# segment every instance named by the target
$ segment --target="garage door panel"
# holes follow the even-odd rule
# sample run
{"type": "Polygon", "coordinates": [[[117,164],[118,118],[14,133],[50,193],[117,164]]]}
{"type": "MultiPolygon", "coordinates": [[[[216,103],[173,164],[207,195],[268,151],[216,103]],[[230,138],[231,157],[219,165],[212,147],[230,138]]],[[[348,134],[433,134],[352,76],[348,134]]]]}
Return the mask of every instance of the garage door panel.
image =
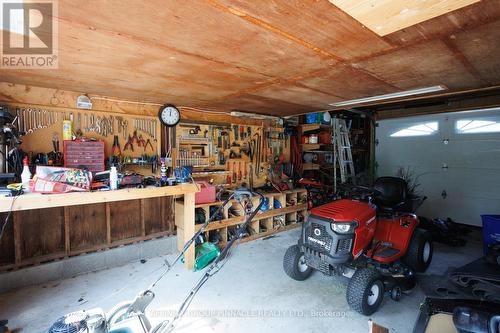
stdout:
{"type": "Polygon", "coordinates": [[[494,170],[481,170],[481,175],[478,175],[477,169],[456,169],[448,171],[447,175],[447,183],[445,187],[446,191],[453,195],[472,196],[476,198],[494,198],[500,201],[500,177],[498,171],[494,170]]]}
{"type": "MultiPolygon", "coordinates": [[[[499,157],[500,155],[500,140],[472,140],[470,141],[450,141],[446,148],[446,161],[449,166],[465,168],[484,169],[493,169],[500,171],[499,157]]],[[[468,137],[463,139],[468,140],[469,136],[468,137]]]]}
{"type": "Polygon", "coordinates": [[[379,165],[385,164],[394,165],[409,165],[413,167],[419,166],[432,167],[441,167],[441,158],[443,150],[439,141],[429,141],[422,143],[415,144],[414,142],[404,141],[400,141],[396,138],[390,138],[390,141],[378,144],[376,150],[376,160],[379,165]]]}
{"type": "Polygon", "coordinates": [[[377,176],[396,175],[397,171],[400,166],[407,168],[419,177],[420,193],[429,197],[419,210],[419,214],[430,218],[439,217],[449,217],[461,223],[481,226],[480,215],[488,213],[500,213],[500,133],[483,133],[465,134],[457,133],[455,126],[457,120],[466,119],[482,119],[481,117],[498,117],[500,109],[444,114],[386,120],[380,121],[376,133],[378,145],[376,146],[377,176]],[[427,122],[439,122],[439,132],[428,136],[400,137],[390,137],[391,134],[401,129],[427,122]],[[443,190],[446,194],[445,198],[442,197],[443,190]]]}

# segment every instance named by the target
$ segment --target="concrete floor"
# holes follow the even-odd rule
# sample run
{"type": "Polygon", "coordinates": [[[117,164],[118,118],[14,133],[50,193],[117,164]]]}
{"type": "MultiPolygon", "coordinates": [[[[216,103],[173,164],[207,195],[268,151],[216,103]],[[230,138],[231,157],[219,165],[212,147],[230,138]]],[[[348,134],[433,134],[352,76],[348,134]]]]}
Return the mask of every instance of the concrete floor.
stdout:
{"type": "MultiPolygon", "coordinates": [[[[345,300],[346,279],[342,277],[331,278],[316,272],[305,282],[297,282],[287,277],[282,269],[282,259],[286,248],[298,239],[300,230],[296,229],[265,240],[259,240],[242,244],[233,249],[232,256],[223,269],[205,284],[192,303],[188,313],[178,326],[177,332],[244,332],[317,332],[330,331],[334,328],[336,332],[368,332],[367,318],[350,310],[345,300]]],[[[108,269],[38,286],[23,288],[0,295],[0,319],[9,319],[9,327],[24,332],[45,332],[58,317],[72,311],[101,307],[108,310],[118,302],[131,299],[155,278],[165,257],[156,257],[143,264],[136,262],[119,267],[108,269]]],[[[188,272],[180,264],[155,288],[156,298],[148,309],[153,324],[170,317],[199,277],[201,272],[194,273],[188,272]]],[[[370,317],[376,322],[389,328],[391,332],[411,333],[416,318],[419,305],[424,299],[423,293],[417,288],[411,295],[404,296],[399,303],[385,298],[379,311],[370,317]]],[[[428,272],[434,274],[443,274],[449,266],[457,267],[481,256],[480,238],[476,235],[465,248],[452,248],[436,243],[434,259],[428,272]]]]}

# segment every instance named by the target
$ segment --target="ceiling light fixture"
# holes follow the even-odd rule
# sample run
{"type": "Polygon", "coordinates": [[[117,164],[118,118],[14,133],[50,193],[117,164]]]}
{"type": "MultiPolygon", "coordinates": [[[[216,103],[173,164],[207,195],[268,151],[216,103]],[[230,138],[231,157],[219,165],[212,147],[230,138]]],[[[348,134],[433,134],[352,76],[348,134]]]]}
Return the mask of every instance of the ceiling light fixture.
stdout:
{"type": "Polygon", "coordinates": [[[448,89],[443,85],[438,85],[429,87],[415,89],[393,93],[363,98],[333,103],[330,104],[331,106],[338,107],[355,105],[368,103],[373,102],[389,100],[394,99],[405,97],[425,94],[440,91],[448,89]]]}

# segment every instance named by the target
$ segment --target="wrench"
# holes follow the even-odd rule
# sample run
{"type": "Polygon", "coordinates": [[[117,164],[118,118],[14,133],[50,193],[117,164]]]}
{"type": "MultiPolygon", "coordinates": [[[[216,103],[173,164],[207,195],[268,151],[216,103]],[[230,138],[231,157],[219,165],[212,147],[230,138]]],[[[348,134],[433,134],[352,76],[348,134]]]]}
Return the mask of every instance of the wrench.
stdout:
{"type": "Polygon", "coordinates": [[[27,114],[26,109],[27,108],[22,108],[22,112],[23,124],[23,132],[26,133],[27,131],[26,112],[27,114]]]}
{"type": "Polygon", "coordinates": [[[42,129],[43,128],[41,119],[42,117],[42,113],[40,109],[37,110],[38,114],[37,116],[38,120],[38,129],[42,129]]]}
{"type": "Polygon", "coordinates": [[[29,107],[27,111],[28,115],[28,122],[29,128],[27,132],[28,133],[33,133],[32,120],[32,109],[30,108],[29,107]]]}
{"type": "Polygon", "coordinates": [[[43,115],[42,118],[43,128],[47,128],[48,126],[47,127],[46,116],[46,110],[43,110],[42,115],[43,115]]]}
{"type": "Polygon", "coordinates": [[[90,116],[90,125],[89,130],[90,132],[94,132],[95,131],[94,124],[94,115],[93,112],[90,116]]]}

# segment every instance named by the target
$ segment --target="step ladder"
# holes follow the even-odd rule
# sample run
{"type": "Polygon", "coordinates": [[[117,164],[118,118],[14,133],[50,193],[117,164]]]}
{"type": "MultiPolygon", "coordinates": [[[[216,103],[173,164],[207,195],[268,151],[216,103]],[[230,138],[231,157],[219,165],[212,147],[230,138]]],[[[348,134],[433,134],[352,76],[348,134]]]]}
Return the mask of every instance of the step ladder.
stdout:
{"type": "MultiPolygon", "coordinates": [[[[344,119],[332,118],[332,141],[334,145],[334,163],[338,166],[340,173],[340,180],[342,184],[349,183],[355,184],[355,173],[350,141],[349,136],[349,129],[344,119]]],[[[337,177],[336,172],[336,167],[334,168],[335,190],[336,190],[337,177]]]]}

